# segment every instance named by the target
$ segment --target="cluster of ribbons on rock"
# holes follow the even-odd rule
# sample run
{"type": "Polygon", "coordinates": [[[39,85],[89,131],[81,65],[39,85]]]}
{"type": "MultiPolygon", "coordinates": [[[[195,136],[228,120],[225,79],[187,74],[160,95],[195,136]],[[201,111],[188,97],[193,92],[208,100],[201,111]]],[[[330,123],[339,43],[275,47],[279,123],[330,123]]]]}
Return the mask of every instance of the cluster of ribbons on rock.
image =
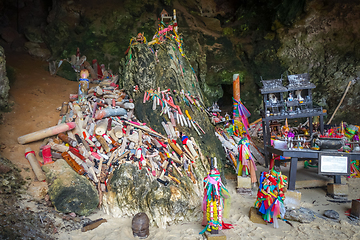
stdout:
{"type": "Polygon", "coordinates": [[[152,89],[144,93],[143,103],[152,100],[153,102],[152,109],[155,110],[159,105],[161,109],[160,116],[165,116],[166,114],[169,120],[168,122],[164,117],[162,124],[169,138],[175,139],[179,137],[179,131],[177,131],[177,126],[185,127],[194,130],[200,136],[205,134],[205,132],[195,119],[191,116],[188,110],[182,111],[180,105],[178,104],[183,103],[189,107],[194,114],[194,108],[202,112],[206,112],[204,105],[199,97],[194,97],[189,93],[185,93],[184,90],[180,91],[180,92],[176,90],[172,91],[169,89],[163,90],[157,89],[158,90],[152,89]]]}

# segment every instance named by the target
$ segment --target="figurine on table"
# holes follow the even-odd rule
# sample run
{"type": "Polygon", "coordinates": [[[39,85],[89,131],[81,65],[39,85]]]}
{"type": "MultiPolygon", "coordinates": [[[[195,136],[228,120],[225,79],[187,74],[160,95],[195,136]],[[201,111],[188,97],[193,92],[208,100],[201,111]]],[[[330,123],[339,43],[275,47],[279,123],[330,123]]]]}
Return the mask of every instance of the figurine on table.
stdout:
{"type": "MultiPolygon", "coordinates": [[[[289,93],[289,95],[287,99],[287,100],[291,102],[292,101],[294,100],[292,94],[293,93],[289,93]]],[[[292,111],[293,110],[291,106],[289,110],[290,111],[292,111]]]]}
{"type": "Polygon", "coordinates": [[[298,90],[294,93],[296,93],[297,99],[301,104],[304,100],[304,98],[302,98],[301,93],[302,90],[298,90]]]}
{"type": "Polygon", "coordinates": [[[269,95],[269,99],[271,104],[276,104],[277,102],[277,96],[276,98],[275,94],[271,93],[269,95]]]}
{"type": "Polygon", "coordinates": [[[293,98],[292,93],[289,93],[289,95],[287,99],[289,101],[293,101],[293,98]]]}

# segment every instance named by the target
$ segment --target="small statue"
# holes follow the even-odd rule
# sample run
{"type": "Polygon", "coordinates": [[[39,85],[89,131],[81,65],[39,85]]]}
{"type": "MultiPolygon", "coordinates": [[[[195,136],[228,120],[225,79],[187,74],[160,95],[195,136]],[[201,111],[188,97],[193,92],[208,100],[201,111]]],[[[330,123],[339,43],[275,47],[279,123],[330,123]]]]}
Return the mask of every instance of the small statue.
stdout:
{"type": "Polygon", "coordinates": [[[132,226],[133,236],[138,238],[143,239],[147,238],[149,235],[149,219],[146,213],[137,213],[132,220],[132,226]]]}
{"type": "Polygon", "coordinates": [[[221,111],[216,101],[214,104],[213,102],[213,105],[207,109],[209,112],[221,112],[221,111]]]}
{"type": "Polygon", "coordinates": [[[297,97],[297,100],[300,102],[304,101],[304,99],[301,95],[301,91],[303,90],[297,90],[295,93],[297,97]]]}
{"type": "Polygon", "coordinates": [[[225,115],[225,119],[226,121],[230,120],[230,116],[227,112],[225,115]]]}
{"type": "Polygon", "coordinates": [[[287,99],[289,101],[293,101],[293,98],[292,93],[289,93],[289,95],[287,99]]]}
{"type": "MultiPolygon", "coordinates": [[[[293,101],[294,100],[292,94],[293,93],[289,93],[289,95],[287,99],[289,101],[293,101]]],[[[291,107],[290,106],[289,111],[292,112],[293,108],[291,107]]]]}
{"type": "Polygon", "coordinates": [[[271,93],[269,95],[269,99],[271,104],[276,104],[277,102],[277,96],[276,98],[275,94],[271,93]]]}
{"type": "Polygon", "coordinates": [[[104,64],[102,64],[100,65],[102,73],[102,74],[104,78],[109,78],[109,75],[107,70],[106,69],[104,64]]]}
{"type": "Polygon", "coordinates": [[[89,81],[88,76],[89,78],[89,71],[86,69],[84,69],[80,71],[80,77],[79,82],[78,99],[79,103],[81,103],[85,101],[88,93],[89,85],[89,81]]]}

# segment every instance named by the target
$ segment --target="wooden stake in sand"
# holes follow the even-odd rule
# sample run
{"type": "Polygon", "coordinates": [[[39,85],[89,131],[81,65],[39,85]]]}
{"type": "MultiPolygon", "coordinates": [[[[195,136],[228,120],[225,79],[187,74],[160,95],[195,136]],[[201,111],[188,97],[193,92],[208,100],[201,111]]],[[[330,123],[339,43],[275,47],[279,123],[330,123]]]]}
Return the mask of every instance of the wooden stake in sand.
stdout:
{"type": "Polygon", "coordinates": [[[43,181],[46,179],[44,174],[37,159],[34,151],[29,147],[25,149],[25,156],[29,162],[35,174],[38,181],[43,181]]]}
{"type": "Polygon", "coordinates": [[[45,129],[35,132],[22,136],[18,138],[18,142],[21,144],[25,144],[31,142],[39,140],[64,132],[71,130],[75,128],[76,124],[75,122],[68,122],[70,123],[65,123],[58,125],[45,129]]]}

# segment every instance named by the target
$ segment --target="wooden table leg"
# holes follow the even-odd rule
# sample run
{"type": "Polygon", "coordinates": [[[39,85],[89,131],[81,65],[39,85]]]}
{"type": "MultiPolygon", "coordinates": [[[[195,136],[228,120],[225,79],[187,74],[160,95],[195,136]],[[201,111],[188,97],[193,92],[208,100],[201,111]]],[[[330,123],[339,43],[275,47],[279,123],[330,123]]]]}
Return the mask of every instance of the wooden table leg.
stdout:
{"type": "Polygon", "coordinates": [[[298,158],[292,157],[291,160],[290,170],[288,182],[288,190],[295,190],[296,176],[297,170],[297,166],[298,158]]]}
{"type": "Polygon", "coordinates": [[[321,134],[324,134],[324,125],[323,120],[323,116],[321,113],[320,118],[320,130],[321,134]]]}
{"type": "Polygon", "coordinates": [[[334,184],[341,184],[341,176],[339,175],[334,175],[334,184]]]}

